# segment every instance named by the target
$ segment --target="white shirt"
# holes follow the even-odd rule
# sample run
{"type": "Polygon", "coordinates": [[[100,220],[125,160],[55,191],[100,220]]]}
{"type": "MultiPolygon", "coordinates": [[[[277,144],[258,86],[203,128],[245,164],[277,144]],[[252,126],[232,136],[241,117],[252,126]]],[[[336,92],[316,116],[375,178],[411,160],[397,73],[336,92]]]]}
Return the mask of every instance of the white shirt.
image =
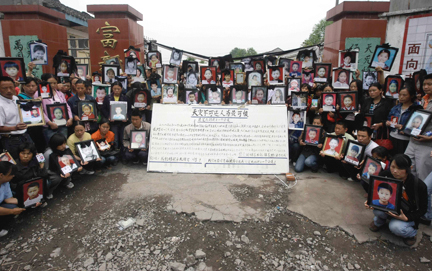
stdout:
{"type": "Polygon", "coordinates": [[[369,144],[366,147],[365,151],[365,155],[367,155],[372,156],[371,152],[374,148],[380,146],[372,140],[371,140],[369,144]]]}
{"type": "Polygon", "coordinates": [[[27,207],[28,207],[35,204],[40,202],[42,200],[43,196],[42,194],[39,194],[38,197],[37,197],[33,199],[28,198],[24,203],[24,206],[27,207]]]}
{"type": "MultiPolygon", "coordinates": [[[[22,122],[20,120],[18,108],[16,102],[18,100],[19,100],[17,96],[14,95],[12,99],[10,99],[6,98],[1,95],[0,96],[0,126],[6,126],[15,127],[18,123],[22,122]]],[[[27,129],[12,131],[9,133],[0,133],[3,134],[23,134],[25,133],[27,129]]]]}

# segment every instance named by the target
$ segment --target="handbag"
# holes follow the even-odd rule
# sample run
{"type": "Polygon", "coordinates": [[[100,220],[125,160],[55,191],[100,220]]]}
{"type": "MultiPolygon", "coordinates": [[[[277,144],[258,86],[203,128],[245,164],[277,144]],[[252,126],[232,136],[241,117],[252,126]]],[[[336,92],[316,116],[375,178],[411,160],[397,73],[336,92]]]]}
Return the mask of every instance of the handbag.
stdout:
{"type": "Polygon", "coordinates": [[[381,137],[380,139],[376,139],[375,142],[380,146],[384,147],[389,151],[393,149],[393,145],[390,139],[389,134],[389,130],[387,127],[385,122],[383,122],[382,125],[381,137]],[[384,138],[385,133],[387,138],[384,138]]]}

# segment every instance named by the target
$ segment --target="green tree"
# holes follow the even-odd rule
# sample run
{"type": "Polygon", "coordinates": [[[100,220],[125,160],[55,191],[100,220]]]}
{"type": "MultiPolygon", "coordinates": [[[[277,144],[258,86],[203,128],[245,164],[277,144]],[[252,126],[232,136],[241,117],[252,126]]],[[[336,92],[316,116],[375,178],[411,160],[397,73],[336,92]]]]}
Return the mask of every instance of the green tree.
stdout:
{"type": "Polygon", "coordinates": [[[188,56],[186,60],[187,61],[191,61],[192,62],[196,61],[196,59],[192,57],[188,56]]]}
{"type": "Polygon", "coordinates": [[[256,55],[257,53],[254,48],[250,48],[246,49],[235,47],[235,48],[231,50],[230,54],[231,54],[233,58],[243,57],[252,55],[256,55]]]}
{"type": "Polygon", "coordinates": [[[305,47],[315,45],[324,42],[325,30],[326,26],[327,26],[333,23],[322,18],[319,23],[314,25],[312,32],[309,36],[300,46],[305,47]]]}

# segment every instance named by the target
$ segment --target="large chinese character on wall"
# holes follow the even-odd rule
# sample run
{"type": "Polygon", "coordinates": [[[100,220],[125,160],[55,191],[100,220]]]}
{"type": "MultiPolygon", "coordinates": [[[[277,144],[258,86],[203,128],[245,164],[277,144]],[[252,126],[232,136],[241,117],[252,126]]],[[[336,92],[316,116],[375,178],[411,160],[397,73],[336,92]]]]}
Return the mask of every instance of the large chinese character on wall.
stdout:
{"type": "Polygon", "coordinates": [[[400,73],[405,75],[411,78],[413,73],[422,69],[425,69],[428,74],[432,72],[432,14],[420,15],[407,18],[406,28],[402,50],[403,48],[399,72],[400,73]]]}
{"type": "Polygon", "coordinates": [[[361,80],[363,72],[367,72],[370,70],[369,65],[373,56],[374,51],[376,46],[381,44],[381,38],[346,38],[345,43],[345,48],[352,50],[359,50],[358,68],[361,72],[360,79],[361,80]]]}
{"type": "Polygon", "coordinates": [[[114,33],[121,33],[117,26],[112,26],[107,22],[105,22],[105,26],[97,29],[96,32],[98,34],[102,32],[104,39],[101,40],[102,46],[106,48],[109,47],[113,49],[115,49],[118,41],[114,38],[114,33]]]}

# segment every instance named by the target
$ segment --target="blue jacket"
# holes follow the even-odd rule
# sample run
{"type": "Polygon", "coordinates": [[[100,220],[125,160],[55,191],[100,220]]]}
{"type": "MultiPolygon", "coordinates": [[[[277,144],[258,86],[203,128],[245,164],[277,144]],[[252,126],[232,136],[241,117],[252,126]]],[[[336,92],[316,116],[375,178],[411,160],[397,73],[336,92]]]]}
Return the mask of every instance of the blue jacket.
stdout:
{"type": "MultiPolygon", "coordinates": [[[[412,113],[413,112],[418,109],[422,109],[422,106],[421,106],[417,104],[413,104],[401,115],[401,113],[402,103],[399,103],[391,109],[389,114],[387,120],[391,121],[391,117],[395,117],[399,118],[398,124],[404,125],[407,122],[409,118],[412,113]]],[[[391,132],[392,131],[398,130],[395,128],[391,128],[391,132]]]]}

